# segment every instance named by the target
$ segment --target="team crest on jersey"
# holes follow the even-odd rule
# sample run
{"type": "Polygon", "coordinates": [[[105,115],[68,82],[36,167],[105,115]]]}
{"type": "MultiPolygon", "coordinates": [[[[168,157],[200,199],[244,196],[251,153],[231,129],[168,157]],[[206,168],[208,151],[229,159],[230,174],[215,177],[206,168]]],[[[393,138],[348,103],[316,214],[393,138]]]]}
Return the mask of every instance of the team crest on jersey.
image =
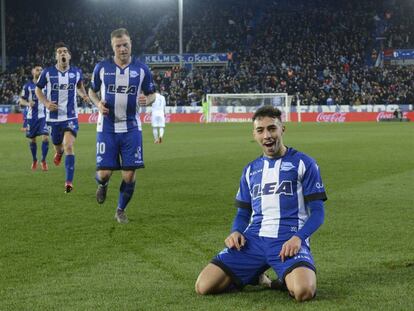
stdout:
{"type": "Polygon", "coordinates": [[[108,87],[108,91],[106,91],[110,94],[116,94],[116,93],[120,94],[135,95],[137,92],[137,86],[135,85],[127,86],[123,86],[121,85],[117,86],[114,84],[109,84],[108,87]]]}
{"type": "Polygon", "coordinates": [[[130,72],[130,76],[131,78],[135,78],[139,75],[138,72],[131,70],[130,72]]]}
{"type": "Polygon", "coordinates": [[[69,78],[74,78],[77,76],[73,73],[69,73],[69,78]]]}
{"type": "Polygon", "coordinates": [[[265,195],[276,195],[280,194],[289,195],[293,195],[293,192],[292,181],[286,181],[284,180],[279,183],[275,182],[264,184],[261,188],[261,184],[255,184],[252,188],[252,198],[255,199],[265,195]]]}
{"type": "Polygon", "coordinates": [[[288,171],[295,168],[295,166],[290,162],[282,162],[280,167],[280,171],[288,171]]]}

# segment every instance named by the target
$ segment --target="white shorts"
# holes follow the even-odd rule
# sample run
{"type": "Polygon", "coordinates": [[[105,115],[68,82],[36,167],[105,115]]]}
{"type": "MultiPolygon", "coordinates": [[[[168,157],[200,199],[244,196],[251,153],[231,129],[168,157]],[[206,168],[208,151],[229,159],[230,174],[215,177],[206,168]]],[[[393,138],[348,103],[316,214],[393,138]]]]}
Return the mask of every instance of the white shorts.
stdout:
{"type": "Polygon", "coordinates": [[[156,116],[152,116],[151,123],[152,127],[165,127],[165,118],[164,116],[160,116],[154,115],[156,116]]]}

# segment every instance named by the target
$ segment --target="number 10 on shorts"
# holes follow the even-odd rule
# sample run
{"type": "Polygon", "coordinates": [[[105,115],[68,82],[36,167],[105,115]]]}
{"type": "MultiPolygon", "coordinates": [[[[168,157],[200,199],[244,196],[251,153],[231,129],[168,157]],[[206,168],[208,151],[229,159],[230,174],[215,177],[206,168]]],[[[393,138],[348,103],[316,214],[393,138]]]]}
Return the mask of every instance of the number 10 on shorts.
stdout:
{"type": "Polygon", "coordinates": [[[104,154],[105,152],[105,143],[103,142],[97,142],[97,154],[104,154]]]}

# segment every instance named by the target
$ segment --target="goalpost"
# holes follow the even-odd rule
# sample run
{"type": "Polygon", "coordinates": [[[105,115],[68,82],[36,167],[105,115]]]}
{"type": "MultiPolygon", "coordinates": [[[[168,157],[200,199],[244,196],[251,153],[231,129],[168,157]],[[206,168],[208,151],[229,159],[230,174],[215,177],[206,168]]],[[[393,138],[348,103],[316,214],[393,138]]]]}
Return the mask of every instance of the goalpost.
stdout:
{"type": "Polygon", "coordinates": [[[282,112],[282,119],[285,121],[291,121],[290,114],[291,97],[286,93],[252,93],[248,94],[207,94],[208,110],[206,114],[206,122],[249,122],[253,113],[260,107],[264,105],[271,105],[279,108],[282,112]]]}

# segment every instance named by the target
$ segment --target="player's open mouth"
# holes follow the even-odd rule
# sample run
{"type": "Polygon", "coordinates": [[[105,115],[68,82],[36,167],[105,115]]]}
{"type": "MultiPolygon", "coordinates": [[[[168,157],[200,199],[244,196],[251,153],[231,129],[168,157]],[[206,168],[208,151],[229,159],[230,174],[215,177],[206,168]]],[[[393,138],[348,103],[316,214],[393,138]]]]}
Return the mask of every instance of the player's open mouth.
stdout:
{"type": "Polygon", "coordinates": [[[273,146],[275,143],[274,141],[270,142],[266,142],[262,144],[267,147],[268,147],[268,148],[273,146]]]}
{"type": "Polygon", "coordinates": [[[62,62],[66,63],[64,62],[66,62],[66,58],[64,57],[62,57],[62,62]]]}

